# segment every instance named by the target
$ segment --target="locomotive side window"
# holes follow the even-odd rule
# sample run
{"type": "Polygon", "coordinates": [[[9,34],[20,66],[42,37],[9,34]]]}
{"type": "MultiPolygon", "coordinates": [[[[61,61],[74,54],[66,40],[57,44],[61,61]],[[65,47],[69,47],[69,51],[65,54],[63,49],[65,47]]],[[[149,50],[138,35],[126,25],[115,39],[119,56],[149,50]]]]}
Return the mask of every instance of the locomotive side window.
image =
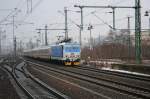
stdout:
{"type": "Polygon", "coordinates": [[[76,46],[72,46],[74,47],[65,47],[65,52],[80,52],[80,48],[76,46]]]}

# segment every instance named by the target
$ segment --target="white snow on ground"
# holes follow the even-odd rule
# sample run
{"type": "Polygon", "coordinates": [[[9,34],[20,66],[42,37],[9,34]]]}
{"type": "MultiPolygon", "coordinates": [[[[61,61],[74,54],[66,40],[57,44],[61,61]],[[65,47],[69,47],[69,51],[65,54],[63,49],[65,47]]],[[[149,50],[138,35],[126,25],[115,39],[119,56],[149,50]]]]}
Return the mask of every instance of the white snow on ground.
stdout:
{"type": "Polygon", "coordinates": [[[100,69],[111,71],[121,72],[126,73],[137,75],[145,76],[150,77],[150,75],[149,74],[145,74],[141,73],[128,71],[122,70],[112,69],[104,67],[103,67],[100,69]]]}

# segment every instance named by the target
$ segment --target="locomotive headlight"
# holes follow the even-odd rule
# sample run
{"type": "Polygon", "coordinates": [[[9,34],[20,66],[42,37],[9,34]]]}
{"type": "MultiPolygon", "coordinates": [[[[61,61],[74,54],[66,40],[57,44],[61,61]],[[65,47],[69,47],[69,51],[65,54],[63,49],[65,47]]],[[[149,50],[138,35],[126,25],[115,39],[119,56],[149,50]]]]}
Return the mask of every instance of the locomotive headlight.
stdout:
{"type": "Polygon", "coordinates": [[[68,58],[68,55],[65,55],[65,58],[68,58]]]}
{"type": "Polygon", "coordinates": [[[81,56],[79,55],[75,56],[78,58],[81,56]]]}

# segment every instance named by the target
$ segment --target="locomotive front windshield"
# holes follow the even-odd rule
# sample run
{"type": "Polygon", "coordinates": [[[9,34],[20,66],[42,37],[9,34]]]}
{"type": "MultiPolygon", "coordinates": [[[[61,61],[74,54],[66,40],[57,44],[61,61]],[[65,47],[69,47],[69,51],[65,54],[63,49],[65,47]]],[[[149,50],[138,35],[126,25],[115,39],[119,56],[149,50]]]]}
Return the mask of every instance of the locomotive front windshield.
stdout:
{"type": "Polygon", "coordinates": [[[78,46],[66,46],[64,49],[65,52],[80,52],[80,47],[78,46]]]}

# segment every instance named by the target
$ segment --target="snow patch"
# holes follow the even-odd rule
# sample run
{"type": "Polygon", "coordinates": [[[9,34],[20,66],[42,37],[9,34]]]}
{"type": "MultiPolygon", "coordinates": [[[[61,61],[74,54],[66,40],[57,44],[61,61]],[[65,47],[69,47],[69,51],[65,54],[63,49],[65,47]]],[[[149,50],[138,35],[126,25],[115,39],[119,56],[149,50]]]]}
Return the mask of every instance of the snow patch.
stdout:
{"type": "Polygon", "coordinates": [[[134,72],[123,70],[112,69],[110,68],[103,67],[100,69],[104,70],[113,71],[125,73],[137,75],[150,77],[150,75],[149,74],[145,74],[136,72],[134,72]]]}

